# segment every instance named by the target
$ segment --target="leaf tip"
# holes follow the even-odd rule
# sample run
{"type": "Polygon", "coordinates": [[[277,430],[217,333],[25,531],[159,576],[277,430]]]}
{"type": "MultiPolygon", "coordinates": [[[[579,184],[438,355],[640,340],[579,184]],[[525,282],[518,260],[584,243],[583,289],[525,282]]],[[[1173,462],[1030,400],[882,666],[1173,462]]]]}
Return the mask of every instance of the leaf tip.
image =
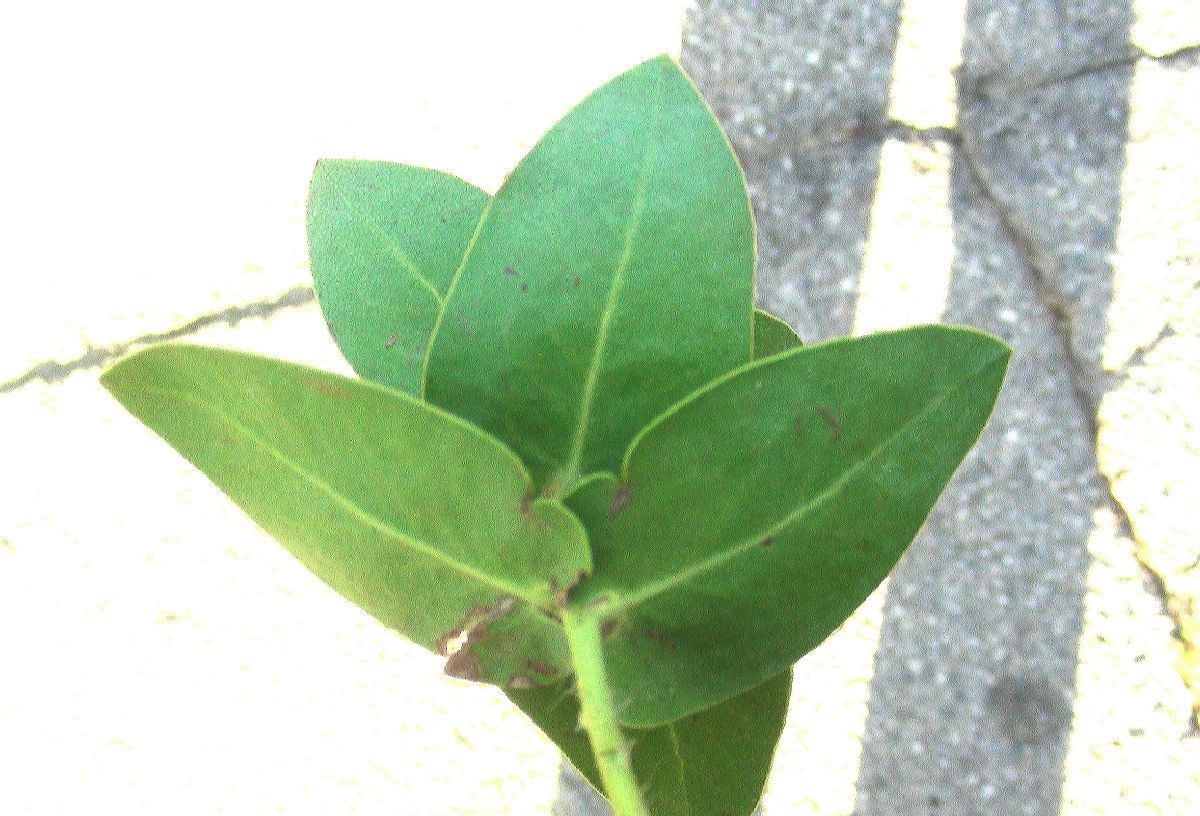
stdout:
{"type": "Polygon", "coordinates": [[[114,362],[103,371],[99,378],[99,383],[117,399],[123,401],[120,393],[128,388],[140,369],[165,346],[152,346],[137,351],[114,362]]]}

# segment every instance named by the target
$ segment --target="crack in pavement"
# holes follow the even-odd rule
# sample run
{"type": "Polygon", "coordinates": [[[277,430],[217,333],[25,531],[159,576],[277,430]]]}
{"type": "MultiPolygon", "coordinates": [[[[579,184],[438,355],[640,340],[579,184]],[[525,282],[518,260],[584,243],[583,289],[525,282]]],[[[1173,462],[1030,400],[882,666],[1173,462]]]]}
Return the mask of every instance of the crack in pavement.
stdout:
{"type": "Polygon", "coordinates": [[[128,354],[137,347],[183,338],[215,325],[235,326],[245,319],[265,319],[281,311],[309,304],[314,300],[315,294],[312,286],[297,286],[275,299],[259,301],[242,306],[232,306],[194,319],[179,327],[163,332],[145,334],[128,341],[104,347],[90,347],[80,356],[67,362],[47,361],[37,364],[18,377],[0,384],[0,395],[13,392],[35,381],[53,384],[64,380],[75,372],[104,366],[128,354]]]}
{"type": "MultiPolygon", "coordinates": [[[[962,159],[984,196],[995,209],[1007,236],[1014,244],[1025,261],[1031,275],[1029,280],[1041,303],[1050,310],[1056,320],[1060,334],[1065,334],[1068,341],[1073,331],[1071,324],[1073,316],[1070,303],[1050,285],[1047,270],[1055,265],[1050,252],[1031,236],[1031,231],[1019,222],[1019,216],[1002,203],[993,186],[991,176],[979,155],[969,129],[964,129],[961,133],[958,145],[962,159]]],[[[1074,354],[1068,354],[1073,366],[1072,379],[1078,386],[1086,376],[1074,354]]]]}
{"type": "Polygon", "coordinates": [[[956,77],[960,90],[960,111],[978,102],[1000,99],[1010,95],[1034,92],[1053,86],[1070,83],[1082,78],[1133,65],[1145,59],[1169,67],[1175,67],[1178,63],[1190,64],[1192,60],[1200,58],[1200,44],[1181,47],[1161,55],[1154,55],[1140,48],[1133,48],[1125,55],[1078,67],[1072,70],[1057,74],[1050,74],[1033,82],[1019,83],[1007,83],[991,75],[968,77],[957,72],[956,77]]]}
{"type": "MultiPolygon", "coordinates": [[[[1157,349],[1160,344],[1169,339],[1179,335],[1170,320],[1166,320],[1158,335],[1153,339],[1136,346],[1133,353],[1121,367],[1119,372],[1123,373],[1145,365],[1146,357],[1157,349]]],[[[1195,288],[1200,288],[1200,284],[1195,288]]]]}
{"type": "MultiPolygon", "coordinates": [[[[1191,735],[1200,735],[1200,687],[1182,666],[1188,655],[1200,648],[1200,640],[1193,641],[1192,627],[1182,601],[1169,590],[1164,575],[1152,566],[1147,542],[1137,535],[1131,517],[1115,494],[1113,483],[1099,469],[1098,443],[1099,431],[1098,414],[1099,404],[1091,398],[1085,384],[1089,376],[1072,350],[1073,329],[1071,309],[1049,284],[1046,272],[1049,256],[1020,225],[1015,214],[1001,202],[990,182],[990,178],[967,136],[959,142],[960,153],[971,176],[997,214],[1006,235],[1013,243],[1022,259],[1028,280],[1040,300],[1055,317],[1055,335],[1066,364],[1075,399],[1082,409],[1092,447],[1092,457],[1096,464],[1096,474],[1103,482],[1108,505],[1118,522],[1118,531],[1133,543],[1135,557],[1142,569],[1144,582],[1158,601],[1162,612],[1172,623],[1172,638],[1178,643],[1182,652],[1179,670],[1184,683],[1193,695],[1191,735]]],[[[1161,334],[1157,342],[1165,338],[1161,334]]]]}
{"type": "Polygon", "coordinates": [[[893,140],[925,144],[942,143],[955,146],[959,143],[961,136],[956,128],[948,126],[919,127],[899,119],[889,118],[872,126],[863,126],[855,129],[846,141],[882,141],[893,140]]]}
{"type": "Polygon", "coordinates": [[[1169,52],[1159,55],[1150,54],[1143,49],[1139,49],[1139,55],[1140,57],[1168,65],[1173,67],[1178,62],[1188,62],[1193,58],[1200,58],[1200,43],[1182,46],[1169,52]]]}
{"type": "MultiPolygon", "coordinates": [[[[949,126],[920,127],[896,118],[874,119],[860,115],[852,123],[830,126],[817,126],[808,130],[798,127],[786,131],[769,144],[745,146],[743,159],[770,161],[786,156],[822,151],[856,143],[882,142],[891,139],[907,142],[960,144],[964,135],[960,128],[949,126]]],[[[1138,48],[1131,49],[1129,53],[1107,60],[1082,66],[1067,72],[1047,76],[1034,82],[1015,84],[1004,83],[991,76],[968,77],[956,70],[955,78],[959,88],[959,114],[965,113],[975,104],[1016,94],[1027,93],[1070,82],[1089,76],[1133,65],[1144,59],[1172,67],[1180,63],[1190,65],[1193,60],[1200,60],[1200,44],[1181,47],[1161,55],[1155,55],[1138,48]]]]}
{"type": "Polygon", "coordinates": [[[878,119],[859,118],[849,125],[823,132],[804,133],[799,130],[788,131],[770,144],[749,149],[747,158],[757,161],[771,161],[786,156],[796,157],[800,154],[820,152],[853,144],[868,144],[890,140],[927,144],[941,143],[956,146],[960,139],[959,131],[955,127],[941,126],[919,127],[899,119],[892,118],[878,119]]]}

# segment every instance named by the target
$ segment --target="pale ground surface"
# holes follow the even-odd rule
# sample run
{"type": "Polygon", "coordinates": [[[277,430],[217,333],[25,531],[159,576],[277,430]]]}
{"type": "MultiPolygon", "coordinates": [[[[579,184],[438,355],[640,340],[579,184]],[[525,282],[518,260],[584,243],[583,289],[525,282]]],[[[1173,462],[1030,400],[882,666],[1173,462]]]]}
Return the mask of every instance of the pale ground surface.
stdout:
{"type": "MultiPolygon", "coordinates": [[[[550,745],[496,692],[443,677],[439,661],[391,634],[323,587],[97,386],[98,368],[148,336],[170,334],[345,371],[307,291],[302,203],[313,160],[329,154],[435,165],[489,188],[578,96],[644,57],[681,48],[682,5],[630,2],[572,11],[560,3],[473,4],[452,14],[343,3],[335,19],[296,9],[211,8],[195,19],[129,3],[22,14],[0,30],[0,69],[31,81],[5,88],[3,150],[10,163],[0,198],[3,222],[0,381],[0,813],[570,814],[593,807],[550,745]]],[[[1200,436],[1200,118],[1200,1],[1082,2],[1070,13],[1045,0],[781,3],[701,3],[689,14],[683,60],[726,125],[746,167],[760,225],[759,299],[811,339],[939,319],[993,330],[1016,346],[1011,379],[991,427],[888,586],[797,669],[796,695],[763,806],[766,814],[1173,814],[1200,811],[1200,750],[1180,634],[1198,620],[1200,436]]]]}

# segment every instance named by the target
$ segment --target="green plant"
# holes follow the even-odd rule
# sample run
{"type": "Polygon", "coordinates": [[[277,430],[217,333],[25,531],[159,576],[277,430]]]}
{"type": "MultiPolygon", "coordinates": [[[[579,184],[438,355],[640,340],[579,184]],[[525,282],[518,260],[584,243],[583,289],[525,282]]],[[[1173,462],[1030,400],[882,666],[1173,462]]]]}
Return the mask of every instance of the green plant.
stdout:
{"type": "Polygon", "coordinates": [[[558,122],[492,195],[432,170],[377,162],[322,161],[314,173],[309,202],[310,253],[319,302],[339,346],[362,380],[248,354],[187,345],[151,347],[113,366],[102,382],[131,412],[176,448],[326,583],[403,636],[447,656],[447,673],[500,686],[612,803],[617,814],[748,814],[759,799],[786,713],[793,664],[840,625],[892,569],[986,421],[1004,377],[1010,349],[973,329],[929,326],[802,347],[787,325],[752,308],[755,248],[752,216],[737,161],[713,116],[679,67],[662,56],[613,79],[558,122]]]}

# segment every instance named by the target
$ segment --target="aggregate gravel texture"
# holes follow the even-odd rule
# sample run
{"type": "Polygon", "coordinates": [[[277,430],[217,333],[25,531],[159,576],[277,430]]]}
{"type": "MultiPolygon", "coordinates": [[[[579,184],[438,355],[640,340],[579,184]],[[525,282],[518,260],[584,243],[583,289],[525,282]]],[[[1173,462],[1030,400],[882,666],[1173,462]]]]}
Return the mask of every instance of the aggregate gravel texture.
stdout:
{"type": "MultiPolygon", "coordinates": [[[[1130,528],[1139,559],[1153,574],[1181,645],[1180,668],[1200,709],[1200,544],[1195,532],[1200,500],[1179,481],[1200,470],[1200,414],[1194,353],[1199,337],[1195,317],[1200,306],[1200,174],[1192,158],[1200,144],[1200,120],[1191,101],[1200,93],[1200,26],[1193,25],[1191,46],[1174,40],[1170,52],[1142,44],[1162,29],[1124,18],[1134,48],[1156,56],[1122,57],[1110,42],[1117,10],[1105,17],[1093,17],[1089,35],[1097,44],[1088,59],[1053,82],[1031,82],[1019,59],[1010,59],[996,75],[1005,80],[994,87],[973,85],[979,95],[963,100],[962,150],[1007,224],[1010,239],[1021,247],[1040,301],[1053,313],[1068,347],[1075,389],[1095,419],[1099,465],[1130,528]]],[[[1021,22],[1008,25],[1014,36],[1021,22]]]]}
{"type": "MultiPolygon", "coordinates": [[[[1013,365],[995,417],[895,574],[835,635],[797,665],[792,707],[761,809],[762,814],[1179,814],[1200,810],[1200,492],[1200,163],[1200,3],[1195,0],[823,0],[700,0],[683,27],[683,62],[722,121],[744,165],[759,226],[759,304],[788,320],[807,341],[938,319],[981,327],[1014,344],[1013,365]]],[[[383,629],[307,574],[182,460],[125,414],[95,383],[99,366],[151,341],[185,337],[345,371],[313,305],[303,258],[302,192],[312,157],[328,152],[436,165],[490,188],[575,97],[637,59],[679,44],[679,16],[630,2],[599,16],[528,1],[545,31],[479,5],[475,26],[451,26],[443,11],[380,20],[371,4],[353,4],[338,21],[297,13],[287,30],[296,42],[323,32],[343,42],[322,62],[281,43],[266,57],[245,32],[274,30],[251,12],[240,34],[202,28],[237,58],[212,69],[161,72],[177,91],[145,131],[127,129],[159,86],[138,71],[137,50],[74,81],[65,54],[96,55],[96,30],[116,34],[136,4],[124,2],[43,52],[30,35],[0,56],[44,66],[59,98],[88,103],[47,110],[37,92],[18,88],[12,108],[35,125],[16,132],[15,152],[59,155],[41,185],[34,162],[20,165],[0,203],[15,238],[0,253],[25,287],[1,302],[0,410],[0,677],[0,811],[22,813],[203,813],[604,814],[606,806],[500,693],[443,676],[439,661],[383,629]],[[43,191],[74,182],[81,195],[67,203],[43,191]],[[201,92],[207,83],[234,91],[231,104],[201,92]],[[125,239],[131,224],[154,235],[145,245],[125,239]],[[87,122],[93,140],[65,141],[87,122]],[[460,51],[437,47],[453,28],[460,51]]],[[[165,36],[155,58],[167,66],[188,64],[165,36]]]]}
{"type": "Polygon", "coordinates": [[[1008,0],[991,4],[974,0],[967,5],[960,78],[967,95],[973,96],[1018,87],[1040,85],[1130,59],[1136,50],[1129,37],[1135,13],[1128,0],[1008,0]]]}
{"type": "Polygon", "coordinates": [[[1085,417],[1077,402],[1052,319],[1040,306],[992,208],[960,165],[951,177],[955,258],[944,320],[990,331],[1015,347],[1006,384],[986,432],[955,477],[891,581],[875,665],[858,787],[857,813],[984,812],[1039,814],[1059,811],[1060,773],[1070,728],[1077,645],[1080,637],[1092,510],[1104,496],[1085,417]]]}

